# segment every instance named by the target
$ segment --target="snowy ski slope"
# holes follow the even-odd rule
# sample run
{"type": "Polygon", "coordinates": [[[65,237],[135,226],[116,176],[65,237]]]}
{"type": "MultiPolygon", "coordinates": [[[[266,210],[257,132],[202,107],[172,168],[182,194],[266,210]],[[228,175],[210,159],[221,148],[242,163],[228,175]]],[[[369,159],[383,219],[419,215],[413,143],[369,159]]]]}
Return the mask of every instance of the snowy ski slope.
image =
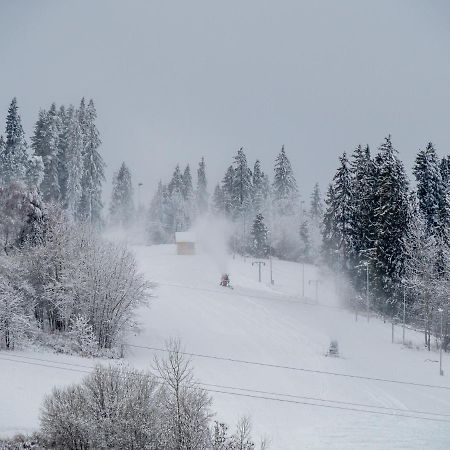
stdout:
{"type": "MultiPolygon", "coordinates": [[[[129,364],[141,368],[150,368],[153,357],[169,337],[179,337],[186,351],[200,356],[191,356],[196,376],[211,393],[219,419],[232,424],[242,415],[251,415],[255,435],[268,435],[274,449],[450,449],[450,359],[444,358],[445,377],[438,375],[438,355],[421,350],[404,349],[400,343],[391,344],[391,325],[372,318],[369,324],[362,315],[356,323],[354,315],[340,308],[332,285],[322,279],[319,288],[319,304],[314,303],[314,284],[307,281],[321,278],[315,267],[307,266],[305,272],[305,293],[308,300],[301,300],[302,265],[274,260],[273,267],[275,286],[270,286],[268,264],[263,269],[263,282],[258,284],[257,267],[251,265],[252,259],[225,257],[212,253],[190,256],[177,256],[173,245],[133,247],[141,269],[150,280],[158,283],[150,308],[144,308],[138,313],[143,332],[130,338],[127,359],[129,364]],[[342,357],[333,358],[325,356],[332,338],[337,340],[342,357]],[[220,273],[229,271],[234,289],[219,287],[220,273]]],[[[95,364],[95,360],[28,351],[0,353],[0,436],[37,429],[39,408],[43,396],[53,386],[77,381],[95,364]]],[[[407,330],[407,338],[421,345],[423,337],[407,330]]],[[[396,341],[401,340],[401,328],[396,328],[396,341]]]]}

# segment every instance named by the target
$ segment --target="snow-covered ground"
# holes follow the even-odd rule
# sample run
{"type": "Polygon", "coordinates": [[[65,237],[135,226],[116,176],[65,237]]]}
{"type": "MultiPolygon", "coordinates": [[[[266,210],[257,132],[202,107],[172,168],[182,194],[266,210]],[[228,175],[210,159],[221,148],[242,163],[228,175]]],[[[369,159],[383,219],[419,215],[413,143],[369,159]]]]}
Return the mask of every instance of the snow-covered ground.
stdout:
{"type": "MultiPolygon", "coordinates": [[[[319,304],[315,304],[314,280],[322,278],[315,267],[307,266],[305,270],[305,295],[311,300],[301,301],[302,265],[274,260],[273,266],[274,285],[270,286],[268,265],[262,268],[263,282],[258,282],[257,266],[252,266],[252,259],[224,257],[212,252],[191,256],[177,256],[173,245],[134,248],[140,267],[150,280],[158,283],[150,308],[139,310],[142,333],[129,339],[131,345],[161,348],[169,337],[179,337],[187,352],[224,358],[191,357],[196,376],[211,392],[218,418],[232,424],[242,415],[251,416],[255,434],[271,437],[273,449],[450,449],[450,359],[445,355],[444,364],[445,376],[439,376],[436,353],[404,348],[399,343],[391,344],[391,325],[372,318],[369,324],[362,315],[356,323],[354,314],[339,308],[333,286],[322,279],[319,285],[319,304]],[[333,358],[325,356],[332,338],[338,341],[341,358],[333,358]],[[222,271],[229,271],[234,289],[221,288],[218,284],[222,271]],[[395,380],[438,386],[442,388],[380,381],[372,378],[395,380]],[[267,364],[261,365],[226,360],[227,358],[267,364]],[[359,376],[363,378],[339,376],[334,373],[359,376]]],[[[19,431],[29,432],[38,427],[39,408],[43,397],[53,386],[77,381],[96,363],[93,359],[29,352],[0,352],[0,435],[11,435],[19,431]]],[[[128,364],[141,368],[149,368],[157,351],[138,347],[128,347],[128,364]]],[[[422,335],[407,330],[407,339],[422,345],[422,335]]],[[[401,340],[401,328],[396,327],[396,341],[401,340]]]]}

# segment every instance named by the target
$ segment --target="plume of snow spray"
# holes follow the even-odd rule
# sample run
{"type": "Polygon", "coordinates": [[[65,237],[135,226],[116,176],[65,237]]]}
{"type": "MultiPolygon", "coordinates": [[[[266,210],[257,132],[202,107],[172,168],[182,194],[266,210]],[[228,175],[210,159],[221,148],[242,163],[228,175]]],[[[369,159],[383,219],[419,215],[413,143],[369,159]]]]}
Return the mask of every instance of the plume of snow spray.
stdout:
{"type": "Polygon", "coordinates": [[[210,257],[221,273],[227,273],[228,269],[228,243],[232,235],[233,229],[233,225],[227,220],[223,218],[218,218],[211,215],[206,215],[197,220],[192,229],[196,236],[197,247],[200,253],[205,254],[210,257]]]}

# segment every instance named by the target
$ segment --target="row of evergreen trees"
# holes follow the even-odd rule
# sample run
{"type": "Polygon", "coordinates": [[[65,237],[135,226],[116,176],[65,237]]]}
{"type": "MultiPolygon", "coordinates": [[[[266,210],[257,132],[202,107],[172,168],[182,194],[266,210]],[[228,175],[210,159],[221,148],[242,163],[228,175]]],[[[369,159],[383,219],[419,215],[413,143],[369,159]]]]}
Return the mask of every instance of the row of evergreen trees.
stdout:
{"type": "MultiPolygon", "coordinates": [[[[269,251],[276,256],[287,259],[312,261],[317,257],[320,246],[320,228],[322,220],[322,205],[318,184],[314,188],[310,206],[306,208],[300,198],[296,180],[289,160],[283,146],[275,161],[273,183],[264,172],[258,159],[251,170],[243,148],[239,149],[220,183],[216,185],[210,202],[208,193],[205,162],[202,158],[197,171],[197,184],[194,190],[189,164],[182,173],[178,165],[169,183],[165,184],[160,182],[149,209],[147,225],[150,241],[154,243],[171,242],[175,231],[184,231],[190,228],[196,218],[208,212],[227,218],[235,225],[230,245],[234,251],[242,254],[249,253],[260,257],[268,255],[269,251]]],[[[129,192],[130,188],[113,188],[120,198],[128,197],[123,192],[129,192]]],[[[113,192],[113,204],[119,204],[113,192]]]]}
{"type": "Polygon", "coordinates": [[[104,180],[104,162],[98,150],[101,143],[96,124],[96,110],[92,99],[86,105],[83,97],[78,108],[61,106],[59,108],[53,103],[49,109],[40,111],[31,140],[31,148],[28,147],[20,117],[16,97],[11,102],[7,115],[5,138],[0,137],[0,185],[6,185],[11,182],[21,182],[40,191],[45,202],[60,204],[75,219],[96,223],[100,221],[102,206],[102,184],[104,180]]]}
{"type": "Polygon", "coordinates": [[[232,244],[236,252],[264,256],[269,252],[281,258],[296,260],[312,261],[316,258],[320,245],[319,234],[322,218],[322,208],[318,183],[314,188],[309,209],[305,207],[299,192],[295,175],[283,145],[275,161],[273,182],[271,183],[268,175],[262,171],[260,160],[255,161],[252,171],[249,167],[243,148],[239,149],[232,164],[228,168],[221,182],[214,189],[212,208],[215,212],[223,215],[234,222],[236,226],[232,244]]]}
{"type": "Polygon", "coordinates": [[[439,158],[432,143],[418,153],[413,171],[416,181],[416,190],[410,190],[407,174],[389,135],[373,158],[368,147],[357,146],[349,161],[345,152],[339,159],[339,166],[327,193],[323,227],[323,253],[327,261],[336,271],[346,273],[357,293],[366,295],[368,273],[371,306],[382,313],[395,315],[403,310],[403,297],[406,293],[410,319],[421,323],[422,328],[426,330],[426,346],[430,347],[430,334],[433,328],[437,332],[438,311],[443,308],[445,317],[449,317],[450,266],[450,157],[439,158]]]}
{"type": "Polygon", "coordinates": [[[182,173],[178,164],[169,183],[165,184],[160,181],[149,208],[147,226],[149,236],[151,243],[163,243],[173,241],[174,233],[178,231],[184,231],[189,229],[192,225],[196,217],[205,214],[208,210],[209,196],[207,188],[206,165],[203,157],[197,167],[197,180],[195,190],[189,163],[182,173]]]}

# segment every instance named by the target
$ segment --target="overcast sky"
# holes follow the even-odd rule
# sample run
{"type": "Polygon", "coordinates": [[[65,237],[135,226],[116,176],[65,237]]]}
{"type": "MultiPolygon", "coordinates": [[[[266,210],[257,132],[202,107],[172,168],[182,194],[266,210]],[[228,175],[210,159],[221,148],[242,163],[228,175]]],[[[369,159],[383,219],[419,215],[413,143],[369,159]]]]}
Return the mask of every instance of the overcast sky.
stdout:
{"type": "Polygon", "coordinates": [[[450,153],[450,3],[446,0],[329,0],[280,0],[172,1],[132,0],[40,1],[0,0],[0,117],[2,129],[10,99],[17,96],[28,140],[40,107],[47,107],[52,103],[78,103],[82,96],[94,99],[98,113],[98,125],[103,142],[101,151],[108,166],[108,180],[123,160],[131,167],[135,181],[143,182],[147,191],[152,191],[159,178],[167,179],[178,162],[196,167],[201,155],[206,157],[211,190],[240,146],[244,146],[251,165],[257,157],[272,176],[272,161],[284,143],[303,194],[308,197],[315,180],[324,188],[335,170],[337,158],[344,150],[351,151],[359,143],[369,143],[374,150],[389,132],[409,171],[416,151],[432,139],[441,155],[450,153]]]}

